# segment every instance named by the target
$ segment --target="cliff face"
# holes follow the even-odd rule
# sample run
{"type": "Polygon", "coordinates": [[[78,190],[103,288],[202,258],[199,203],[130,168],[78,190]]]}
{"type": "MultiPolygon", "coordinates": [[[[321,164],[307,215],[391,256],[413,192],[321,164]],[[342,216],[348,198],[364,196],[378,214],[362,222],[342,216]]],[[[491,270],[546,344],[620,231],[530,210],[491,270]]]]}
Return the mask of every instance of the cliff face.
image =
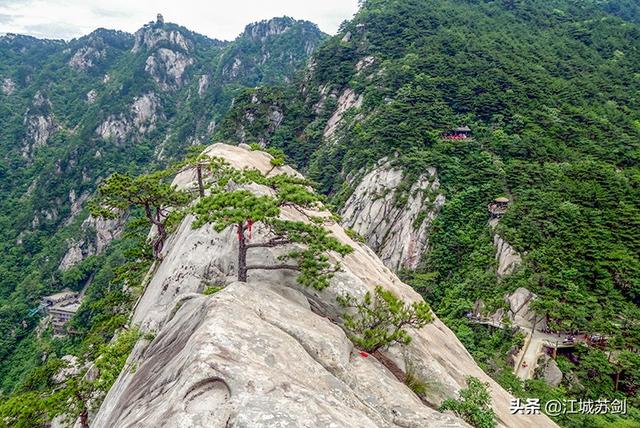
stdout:
{"type": "MultiPolygon", "coordinates": [[[[409,302],[422,299],[417,293],[398,279],[369,248],[351,240],[327,212],[313,212],[325,218],[325,227],[340,240],[352,246],[355,251],[343,260],[343,271],[334,277],[329,288],[321,292],[296,286],[295,274],[285,271],[252,271],[247,284],[234,281],[237,245],[232,229],[217,233],[210,228],[191,229],[193,218],[188,215],[167,243],[163,261],[155,270],[135,310],[132,321],[145,331],[156,333],[155,339],[149,344],[141,343],[134,350],[125,369],[107,396],[94,422],[94,427],[155,426],[261,427],[282,426],[332,426],[377,427],[467,426],[460,420],[432,409],[445,398],[453,396],[464,386],[464,376],[472,375],[490,383],[493,405],[501,425],[510,427],[555,426],[544,416],[512,416],[509,410],[510,395],[483,373],[452,332],[438,320],[413,334],[414,341],[404,349],[393,347],[384,354],[402,369],[411,364],[417,375],[429,383],[425,405],[372,356],[362,357],[334,322],[341,312],[335,297],[346,292],[359,297],[379,284],[409,302]],[[210,297],[199,293],[209,284],[226,284],[226,288],[210,297]]],[[[235,168],[252,167],[266,173],[272,169],[269,154],[216,143],[207,150],[210,155],[222,157],[235,168]]],[[[250,254],[254,261],[273,262],[278,252],[256,250],[250,254]]],[[[185,171],[174,182],[183,188],[194,185],[194,171],[185,171]]],[[[301,220],[306,218],[294,207],[282,211],[283,218],[301,220]]],[[[295,174],[290,168],[284,167],[271,172],[295,174]]]]}
{"type": "Polygon", "coordinates": [[[416,269],[428,243],[428,227],[445,201],[444,195],[438,193],[439,185],[436,170],[432,168],[418,178],[410,187],[406,195],[401,194],[400,186],[405,178],[403,170],[396,168],[385,158],[380,161],[377,166],[363,177],[346,203],[341,213],[343,217],[343,225],[352,229],[359,234],[365,237],[368,246],[378,254],[386,266],[396,271],[401,268],[416,269]]]}

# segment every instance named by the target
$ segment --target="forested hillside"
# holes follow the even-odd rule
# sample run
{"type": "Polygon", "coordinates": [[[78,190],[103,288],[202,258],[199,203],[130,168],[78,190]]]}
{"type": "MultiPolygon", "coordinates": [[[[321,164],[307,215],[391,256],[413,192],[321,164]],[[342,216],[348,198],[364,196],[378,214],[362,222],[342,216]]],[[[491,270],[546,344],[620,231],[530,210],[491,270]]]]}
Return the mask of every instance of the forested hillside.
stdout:
{"type": "MultiPolygon", "coordinates": [[[[562,426],[638,426],[640,414],[640,8],[630,0],[365,0],[353,20],[343,23],[337,35],[326,39],[313,24],[283,18],[251,25],[233,42],[214,41],[163,21],[151,22],[134,35],[102,30],[68,43],[13,36],[0,38],[0,119],[0,191],[2,195],[0,223],[0,388],[10,399],[0,413],[18,415],[25,422],[45,419],[53,404],[41,402],[32,391],[51,389],[63,355],[112,356],[111,383],[123,364],[108,345],[115,330],[126,324],[141,281],[152,259],[145,242],[149,228],[137,215],[107,223],[89,219],[82,208],[100,180],[117,171],[134,173],[161,168],[186,155],[188,146],[216,142],[256,144],[283,156],[316,184],[335,212],[342,212],[364,177],[373,170],[398,171],[399,183],[385,193],[359,195],[359,201],[384,200],[393,191],[393,212],[420,211],[409,226],[425,230],[424,250],[413,269],[399,272],[403,279],[419,291],[487,373],[518,398],[628,400],[628,416],[567,414],[554,417],[562,426]],[[523,336],[508,323],[500,329],[474,323],[472,311],[487,316],[509,309],[504,297],[524,288],[538,296],[530,303],[548,333],[584,336],[586,341],[554,355],[561,381],[549,386],[540,372],[525,382],[515,376],[513,356],[523,344],[523,336]],[[39,296],[68,287],[79,291],[88,283],[87,299],[70,325],[76,334],[62,340],[52,339],[49,331],[35,331],[39,296]],[[487,206],[500,197],[510,200],[504,216],[492,219],[487,206]],[[505,270],[500,255],[506,245],[519,262],[505,270]],[[456,128],[469,127],[471,138],[448,138],[456,128]],[[422,191],[421,206],[409,206],[422,191]],[[102,255],[115,230],[118,237],[102,255]],[[15,410],[29,401],[28,413],[15,410]],[[421,186],[428,171],[429,186],[421,186]]],[[[119,352],[126,355],[134,344],[125,337],[119,352]]]]}
{"type": "MultiPolygon", "coordinates": [[[[409,0],[367,0],[355,18],[315,53],[307,73],[296,86],[258,88],[241,96],[219,130],[217,137],[280,148],[329,195],[338,211],[354,189],[353,180],[385,156],[405,170],[404,193],[427,167],[436,167],[446,201],[429,230],[429,246],[417,271],[405,273],[491,374],[519,395],[553,397],[627,397],[636,418],[640,383],[640,310],[640,169],[640,29],[635,2],[551,0],[517,1],[409,0]],[[605,348],[581,347],[557,360],[565,376],[561,386],[552,390],[536,379],[521,385],[505,362],[507,353],[521,338],[471,324],[466,317],[481,298],[488,314],[504,306],[504,296],[521,286],[539,295],[534,305],[551,331],[607,336],[605,348]],[[512,276],[497,276],[493,235],[504,237],[525,260],[512,276]],[[500,195],[513,201],[494,231],[488,224],[487,205],[500,195]],[[442,135],[463,124],[471,128],[473,139],[447,140],[442,135]],[[270,123],[274,111],[285,116],[280,127],[270,123]]],[[[558,419],[569,427],[606,423],[605,418],[570,416],[558,419]]]]}
{"type": "Polygon", "coordinates": [[[207,142],[238,91],[264,83],[287,82],[326,36],[313,24],[284,17],[249,25],[236,40],[229,42],[209,39],[180,26],[165,22],[160,16],[133,34],[101,29],[73,41],[41,40],[17,34],[0,37],[0,249],[0,391],[7,393],[25,382],[24,372],[41,364],[47,356],[77,346],[92,331],[93,348],[107,341],[128,316],[130,297],[113,291],[109,283],[120,274],[129,275],[140,273],[131,267],[116,269],[127,261],[143,261],[134,244],[145,237],[149,226],[132,224],[122,236],[126,219],[99,221],[89,218],[84,208],[97,183],[114,172],[138,173],[161,168],[184,157],[189,147],[207,142]],[[42,316],[38,310],[41,296],[69,288],[78,292],[89,284],[88,301],[79,315],[76,327],[80,334],[67,342],[53,341],[33,331],[42,316]],[[119,237],[115,244],[104,254],[111,239],[119,237]]]}

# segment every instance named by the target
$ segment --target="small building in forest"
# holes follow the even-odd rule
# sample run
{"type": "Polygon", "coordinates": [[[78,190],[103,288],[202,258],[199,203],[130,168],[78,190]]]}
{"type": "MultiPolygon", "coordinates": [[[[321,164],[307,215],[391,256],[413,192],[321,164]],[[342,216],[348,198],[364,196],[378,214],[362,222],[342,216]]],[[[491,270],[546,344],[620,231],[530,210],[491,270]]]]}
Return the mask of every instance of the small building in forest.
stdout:
{"type": "Polygon", "coordinates": [[[55,305],[72,301],[78,301],[79,297],[79,293],[66,289],[61,292],[50,295],[42,298],[42,305],[48,312],[48,308],[52,307],[55,305]]]}
{"type": "Polygon", "coordinates": [[[65,326],[68,322],[76,313],[80,306],[80,302],[76,301],[77,302],[70,302],[59,304],[54,306],[49,309],[49,314],[51,317],[54,335],[63,335],[67,333],[65,326]]]}
{"type": "Polygon", "coordinates": [[[471,134],[471,129],[467,126],[461,126],[450,131],[444,134],[442,138],[449,140],[465,140],[471,138],[472,132],[471,134]]]}
{"type": "Polygon", "coordinates": [[[64,291],[51,295],[43,297],[42,300],[41,306],[51,319],[54,335],[58,335],[58,336],[66,334],[65,324],[74,316],[80,306],[80,294],[69,290],[64,290],[64,291]]]}
{"type": "Polygon", "coordinates": [[[495,199],[492,203],[489,204],[488,209],[490,213],[492,219],[495,218],[501,218],[506,212],[509,206],[510,202],[509,198],[504,197],[500,197],[495,199]]]}

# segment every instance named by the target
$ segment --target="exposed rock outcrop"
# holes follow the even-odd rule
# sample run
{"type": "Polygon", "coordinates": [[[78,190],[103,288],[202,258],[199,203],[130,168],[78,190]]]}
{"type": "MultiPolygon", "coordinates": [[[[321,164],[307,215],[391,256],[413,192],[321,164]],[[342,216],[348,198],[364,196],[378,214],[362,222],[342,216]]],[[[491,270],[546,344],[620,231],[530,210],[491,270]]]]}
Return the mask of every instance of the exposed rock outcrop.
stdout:
{"type": "Polygon", "coordinates": [[[141,51],[143,49],[151,50],[160,45],[168,45],[188,53],[193,47],[192,42],[179,31],[175,29],[170,30],[161,25],[146,25],[135,33],[135,40],[132,52],[136,53],[141,51]]]}
{"type": "Polygon", "coordinates": [[[166,48],[159,48],[156,52],[147,58],[145,65],[145,71],[151,75],[155,82],[159,85],[162,90],[169,90],[176,89],[182,86],[184,81],[184,75],[186,68],[194,63],[193,59],[181,52],[177,52],[166,48]]]}
{"type": "Polygon", "coordinates": [[[135,99],[131,107],[133,125],[139,134],[144,134],[150,131],[155,127],[158,117],[158,113],[161,106],[160,102],[154,93],[147,93],[135,99]]]}
{"type": "Polygon", "coordinates": [[[100,124],[96,130],[96,134],[103,139],[119,143],[121,143],[125,141],[131,129],[130,124],[123,114],[118,115],[110,115],[105,121],[100,124]]]}
{"type": "Polygon", "coordinates": [[[405,178],[402,170],[394,167],[386,158],[380,161],[377,167],[364,176],[346,203],[341,213],[343,219],[342,224],[365,237],[367,243],[380,257],[386,266],[396,271],[401,268],[414,269],[418,266],[421,257],[426,249],[428,241],[428,229],[435,216],[446,200],[439,192],[439,182],[435,168],[431,168],[414,182],[408,191],[405,202],[400,202],[401,195],[398,189],[405,178]]]}
{"type": "Polygon", "coordinates": [[[25,145],[23,149],[23,155],[26,157],[30,157],[35,149],[46,145],[52,134],[57,130],[57,126],[54,122],[52,115],[35,114],[37,115],[29,115],[25,117],[24,122],[27,131],[26,136],[25,145]]]}
{"type": "Polygon", "coordinates": [[[97,98],[98,94],[96,90],[95,89],[91,89],[86,95],[86,100],[87,104],[93,104],[97,98]]]}
{"type": "MultiPolygon", "coordinates": [[[[132,321],[146,331],[157,331],[158,335],[146,349],[138,346],[130,357],[128,367],[120,376],[105,399],[92,427],[154,426],[261,427],[284,426],[340,427],[345,426],[379,427],[466,426],[461,420],[438,412],[425,405],[372,356],[359,356],[341,329],[332,322],[342,311],[335,297],[346,292],[360,297],[380,284],[410,303],[422,298],[387,269],[370,249],[351,240],[340,226],[333,222],[327,211],[309,213],[326,218],[325,227],[339,240],[352,246],[355,251],[343,260],[343,270],[332,279],[331,287],[321,292],[299,287],[291,271],[251,271],[248,284],[234,282],[237,242],[231,229],[217,233],[207,226],[195,230],[191,228],[192,217],[188,215],[166,244],[163,261],[156,268],[135,310],[132,321]],[[228,283],[224,290],[207,297],[197,294],[211,281],[228,283]]],[[[419,376],[437,387],[428,389],[426,401],[434,406],[463,387],[465,376],[472,375],[490,383],[493,404],[501,425],[515,428],[555,426],[545,415],[511,415],[509,408],[510,395],[483,373],[452,332],[436,319],[432,324],[413,334],[415,340],[403,351],[392,347],[385,355],[402,368],[407,360],[419,376]]],[[[254,167],[265,173],[274,169],[269,154],[217,143],[207,150],[210,155],[222,157],[235,167],[254,167]]],[[[174,181],[181,188],[194,186],[195,172],[185,170],[174,181]]],[[[253,261],[274,262],[278,251],[252,251],[253,261]]],[[[292,206],[282,211],[283,218],[305,220],[306,216],[292,206]]],[[[272,173],[296,173],[289,168],[276,168],[272,173]]]]}
{"type": "Polygon", "coordinates": [[[63,271],[68,269],[90,256],[100,254],[104,251],[112,240],[120,236],[124,228],[125,222],[125,218],[111,219],[107,219],[88,217],[81,225],[85,238],[78,240],[73,240],[69,242],[69,247],[59,265],[59,269],[63,271]]]}
{"type": "Polygon", "coordinates": [[[205,75],[200,76],[200,77],[198,81],[198,94],[201,98],[204,95],[208,88],[210,83],[210,76],[205,74],[205,75]]]}
{"type": "Polygon", "coordinates": [[[539,318],[531,307],[531,303],[537,298],[536,294],[523,287],[522,286],[506,297],[506,300],[509,305],[509,311],[508,315],[513,324],[530,330],[535,325],[538,330],[545,328],[546,324],[545,320],[539,318]]]}
{"type": "Polygon", "coordinates": [[[136,32],[132,52],[138,53],[144,50],[149,52],[145,65],[145,71],[150,75],[163,91],[179,89],[183,84],[185,71],[195,60],[189,55],[194,50],[193,42],[174,26],[158,22],[146,25],[136,32]]]}
{"type": "Polygon", "coordinates": [[[106,50],[97,48],[92,46],[84,46],[77,50],[74,54],[69,60],[68,65],[72,68],[79,71],[86,71],[94,67],[98,61],[106,57],[106,50]]]}
{"type": "Polygon", "coordinates": [[[283,33],[290,29],[292,25],[296,23],[296,21],[290,18],[275,18],[247,25],[244,32],[244,36],[248,37],[256,41],[265,42],[268,37],[278,35],[283,33]]]}
{"type": "Polygon", "coordinates": [[[542,375],[545,382],[551,387],[556,387],[560,385],[563,379],[563,374],[555,360],[551,359],[548,355],[544,355],[545,361],[542,375]]]}
{"type": "Polygon", "coordinates": [[[26,130],[26,134],[23,142],[22,153],[23,157],[29,159],[33,156],[33,152],[39,147],[45,146],[48,142],[50,137],[59,129],[51,112],[51,102],[41,91],[37,91],[33,97],[32,104],[25,114],[23,123],[26,130]]]}
{"type": "Polygon", "coordinates": [[[134,131],[139,135],[143,135],[153,130],[158,120],[161,116],[161,102],[152,91],[135,98],[127,114],[110,115],[105,121],[98,126],[96,132],[101,138],[119,143],[123,143],[134,131]]]}
{"type": "Polygon", "coordinates": [[[522,259],[518,252],[507,242],[498,235],[496,233],[493,238],[496,249],[496,260],[498,264],[496,273],[500,277],[504,277],[512,274],[518,266],[522,264],[522,259]]]}
{"type": "Polygon", "coordinates": [[[357,109],[361,107],[363,100],[363,96],[357,94],[352,89],[348,88],[338,97],[337,106],[335,111],[326,124],[324,132],[324,137],[329,138],[334,135],[341,121],[343,116],[348,110],[353,108],[357,109]]]}
{"type": "Polygon", "coordinates": [[[14,93],[16,86],[14,81],[10,78],[2,78],[0,82],[0,89],[4,95],[11,95],[14,93]]]}
{"type": "MultiPolygon", "coordinates": [[[[513,274],[518,267],[522,264],[522,257],[511,245],[498,234],[494,232],[493,240],[496,251],[495,257],[497,264],[496,274],[500,278],[513,274]]],[[[490,229],[495,229],[499,222],[500,218],[492,218],[489,222],[490,229]]]]}

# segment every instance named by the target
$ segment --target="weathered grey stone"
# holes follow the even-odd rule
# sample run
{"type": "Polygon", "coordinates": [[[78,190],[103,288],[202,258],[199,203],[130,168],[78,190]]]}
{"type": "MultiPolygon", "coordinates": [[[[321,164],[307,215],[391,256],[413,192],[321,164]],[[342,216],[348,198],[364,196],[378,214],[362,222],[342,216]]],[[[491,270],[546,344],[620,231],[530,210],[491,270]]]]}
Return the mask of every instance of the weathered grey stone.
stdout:
{"type": "Polygon", "coordinates": [[[120,236],[123,230],[126,221],[126,217],[120,217],[116,219],[107,219],[88,217],[81,225],[83,232],[94,231],[93,239],[89,239],[73,240],[69,242],[69,247],[59,265],[59,269],[64,271],[75,265],[91,255],[101,254],[107,247],[112,240],[120,236]]]}
{"type": "Polygon", "coordinates": [[[404,178],[403,170],[394,167],[385,158],[380,161],[377,167],[364,176],[346,203],[341,213],[343,219],[342,224],[365,237],[367,243],[380,257],[386,266],[396,271],[401,268],[415,269],[418,265],[421,257],[427,247],[429,226],[444,203],[444,195],[438,194],[439,184],[435,168],[431,168],[411,186],[406,203],[398,205],[398,188],[404,178]]]}
{"type": "Polygon", "coordinates": [[[131,126],[129,122],[123,114],[108,116],[106,120],[100,124],[96,130],[96,134],[100,136],[103,139],[117,143],[121,143],[125,141],[131,130],[131,126]]]}
{"type": "MultiPolygon", "coordinates": [[[[237,240],[231,228],[219,233],[206,226],[195,230],[191,228],[192,217],[188,216],[166,243],[163,261],[152,272],[151,279],[135,309],[133,321],[145,331],[157,331],[158,335],[145,351],[141,345],[133,352],[126,367],[136,367],[136,371],[124,370],[110,391],[92,425],[96,427],[155,426],[214,427],[235,426],[239,427],[306,426],[320,427],[467,426],[457,418],[439,413],[424,404],[372,356],[364,358],[353,352],[351,343],[333,321],[343,312],[335,297],[347,292],[359,297],[379,284],[410,303],[422,298],[387,269],[369,248],[352,241],[326,211],[301,211],[288,207],[282,210],[282,218],[306,221],[306,215],[323,216],[325,226],[337,239],[352,246],[355,251],[343,259],[343,271],[334,277],[329,288],[321,292],[297,286],[295,273],[288,271],[250,271],[248,284],[234,282],[237,240]],[[208,282],[225,282],[228,287],[212,296],[206,297],[196,295],[208,282]]],[[[408,361],[420,377],[435,385],[428,393],[428,400],[433,406],[456,394],[465,385],[464,376],[475,376],[490,384],[492,400],[500,425],[517,428],[556,426],[545,416],[511,415],[509,404],[511,396],[483,373],[451,331],[436,319],[431,325],[413,333],[414,340],[406,349],[392,348],[385,354],[402,368],[408,361]]],[[[221,157],[237,168],[256,168],[265,174],[297,173],[289,167],[272,168],[269,154],[217,143],[206,151],[209,155],[221,157]]],[[[272,263],[282,251],[267,249],[251,251],[251,260],[272,263]]],[[[194,187],[195,171],[184,171],[173,182],[181,188],[194,187]]],[[[264,231],[257,226],[253,240],[264,239],[264,231]]]]}
{"type": "Polygon", "coordinates": [[[205,74],[205,75],[200,76],[198,83],[198,94],[201,98],[204,95],[209,86],[210,82],[210,76],[205,74]]]}
{"type": "Polygon", "coordinates": [[[141,137],[154,129],[158,120],[162,117],[161,110],[161,103],[155,93],[150,92],[134,98],[128,112],[108,116],[106,120],[97,127],[96,132],[103,139],[120,144],[124,142],[134,133],[141,137]]]}
{"type": "Polygon", "coordinates": [[[4,95],[11,95],[14,93],[16,86],[14,81],[10,78],[2,78],[0,84],[0,89],[4,95]]]}
{"type": "Polygon", "coordinates": [[[341,122],[342,117],[348,110],[353,108],[358,109],[362,106],[363,100],[363,96],[355,93],[351,88],[346,88],[337,100],[337,106],[335,111],[326,124],[323,134],[325,138],[329,138],[333,136],[337,130],[341,122]]]}
{"type": "Polygon", "coordinates": [[[544,318],[538,317],[531,307],[532,302],[537,298],[536,294],[521,286],[505,298],[509,306],[509,317],[515,325],[530,329],[535,325],[537,330],[546,328],[546,322],[544,318]]]}
{"type": "Polygon", "coordinates": [[[493,238],[496,249],[496,260],[498,264],[496,273],[500,277],[504,277],[512,274],[522,263],[522,259],[519,253],[507,242],[498,235],[496,233],[493,238]]]}
{"type": "Polygon", "coordinates": [[[135,40],[132,52],[136,53],[140,51],[144,48],[151,50],[155,48],[160,42],[167,42],[171,45],[183,51],[188,52],[192,49],[192,43],[178,31],[174,30],[169,31],[161,27],[145,26],[135,33],[135,40]]]}
{"type": "Polygon", "coordinates": [[[175,51],[165,48],[159,48],[155,53],[147,58],[145,65],[145,70],[163,90],[171,90],[181,87],[184,81],[183,76],[187,67],[193,64],[194,60],[190,57],[179,51],[175,51]]]}
{"type": "Polygon", "coordinates": [[[95,89],[91,89],[86,95],[86,100],[87,104],[93,104],[97,98],[98,94],[96,90],[95,89]]]}
{"type": "Polygon", "coordinates": [[[547,384],[551,387],[555,387],[559,386],[563,378],[563,374],[556,362],[556,361],[546,356],[546,362],[544,367],[543,378],[547,384]]]}
{"type": "Polygon", "coordinates": [[[97,61],[106,57],[106,50],[102,49],[98,49],[92,46],[84,46],[77,50],[74,54],[69,60],[68,65],[72,68],[79,71],[86,71],[90,69],[95,66],[97,61]]]}
{"type": "Polygon", "coordinates": [[[49,115],[32,115],[26,117],[24,123],[27,129],[27,140],[30,153],[34,149],[46,145],[50,136],[57,130],[57,126],[54,124],[53,117],[49,115]]]}
{"type": "Polygon", "coordinates": [[[160,109],[160,102],[155,94],[151,92],[152,93],[147,93],[135,98],[130,109],[133,115],[133,124],[139,134],[144,134],[150,131],[154,128],[158,118],[158,113],[160,109]]]}

